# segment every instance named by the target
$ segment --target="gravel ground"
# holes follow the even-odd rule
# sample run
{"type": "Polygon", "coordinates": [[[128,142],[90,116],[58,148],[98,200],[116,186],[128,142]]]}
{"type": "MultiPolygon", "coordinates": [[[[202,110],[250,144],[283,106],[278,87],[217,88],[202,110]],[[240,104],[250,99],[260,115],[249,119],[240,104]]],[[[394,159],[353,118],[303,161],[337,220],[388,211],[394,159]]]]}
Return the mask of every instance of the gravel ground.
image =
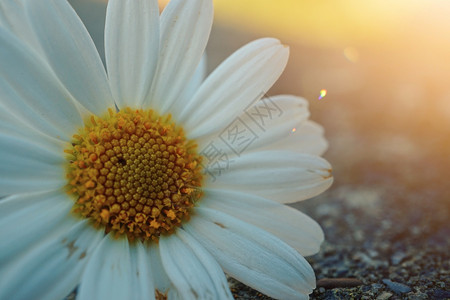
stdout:
{"type": "MultiPolygon", "coordinates": [[[[311,296],[312,299],[450,299],[450,257],[448,249],[450,249],[448,219],[448,203],[428,201],[435,191],[421,191],[409,195],[405,190],[372,184],[364,186],[344,186],[336,187],[316,199],[293,205],[315,218],[321,224],[325,232],[326,240],[318,254],[308,258],[314,269],[318,280],[318,287],[311,296]],[[347,278],[355,278],[354,287],[345,287],[347,278]],[[334,279],[327,282],[325,278],[334,279]]],[[[231,280],[235,299],[270,299],[248,289],[241,284],[231,280]]]]}

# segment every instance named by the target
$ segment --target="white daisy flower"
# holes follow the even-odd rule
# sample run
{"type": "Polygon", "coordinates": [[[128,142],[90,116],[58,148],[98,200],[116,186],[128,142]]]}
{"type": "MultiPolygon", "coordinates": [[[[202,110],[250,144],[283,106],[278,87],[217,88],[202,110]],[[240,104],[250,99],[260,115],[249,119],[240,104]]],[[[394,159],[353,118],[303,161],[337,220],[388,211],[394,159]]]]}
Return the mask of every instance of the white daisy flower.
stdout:
{"type": "Polygon", "coordinates": [[[0,239],[0,299],[62,299],[78,286],[76,299],[232,299],[225,273],[271,297],[283,299],[307,299],[315,285],[314,271],[303,257],[318,251],[323,235],[319,225],[301,212],[284,205],[319,194],[331,185],[330,165],[320,157],[326,147],[321,127],[308,120],[307,102],[297,97],[285,95],[262,99],[251,106],[279,77],[288,60],[288,49],[275,39],[261,39],[244,46],[226,60],[204,80],[204,66],[201,60],[210,32],[213,16],[212,0],[172,0],[160,16],[156,0],[109,0],[105,30],[106,71],[87,30],[66,0],[1,0],[0,5],[0,239]],[[262,102],[279,110],[264,128],[257,118],[262,118],[262,102]],[[241,124],[254,135],[242,139],[234,129],[241,124]],[[227,163],[226,168],[216,168],[215,158],[227,163]]]}

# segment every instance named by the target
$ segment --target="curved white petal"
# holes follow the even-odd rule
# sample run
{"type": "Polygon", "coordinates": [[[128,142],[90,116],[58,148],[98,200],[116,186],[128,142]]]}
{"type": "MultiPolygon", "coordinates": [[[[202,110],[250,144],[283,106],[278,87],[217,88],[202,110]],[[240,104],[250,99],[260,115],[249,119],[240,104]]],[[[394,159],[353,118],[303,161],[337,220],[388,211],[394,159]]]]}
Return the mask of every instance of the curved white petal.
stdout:
{"type": "Polygon", "coordinates": [[[193,96],[197,91],[206,77],[207,69],[207,56],[208,55],[204,54],[201,59],[194,74],[187,85],[178,102],[170,108],[170,112],[175,118],[173,119],[178,120],[179,115],[184,108],[185,105],[191,100],[193,96]]]}
{"type": "Polygon", "coordinates": [[[287,137],[291,133],[293,128],[301,126],[309,117],[308,102],[304,99],[296,96],[288,95],[278,95],[276,96],[266,97],[257,102],[254,106],[246,110],[246,112],[240,117],[243,123],[250,125],[256,125],[255,130],[258,130],[258,138],[250,145],[249,150],[255,148],[266,145],[274,141],[287,137]]]}
{"type": "Polygon", "coordinates": [[[114,107],[114,102],[109,87],[105,70],[95,46],[88,32],[74,10],[67,1],[51,0],[25,0],[25,7],[29,21],[44,53],[47,61],[59,79],[78,102],[95,114],[100,115],[106,112],[108,107],[114,107]]]}
{"type": "Polygon", "coordinates": [[[149,259],[148,254],[148,247],[144,246],[139,240],[130,246],[131,271],[132,293],[128,299],[139,300],[148,300],[155,299],[155,292],[154,281],[152,273],[149,259]]]}
{"type": "Polygon", "coordinates": [[[29,48],[6,30],[0,27],[0,69],[3,69],[0,79],[0,100],[1,106],[6,108],[9,112],[32,126],[37,128],[41,131],[47,133],[53,137],[63,139],[68,141],[73,134],[76,128],[82,124],[82,120],[70,94],[68,93],[45,63],[38,57],[34,51],[29,48]]]}
{"type": "Polygon", "coordinates": [[[105,31],[105,55],[110,85],[113,95],[119,108],[126,106],[135,107],[140,107],[151,86],[156,67],[159,51],[159,11],[158,2],[154,0],[147,1],[137,0],[110,0],[107,7],[105,31]]]}
{"type": "Polygon", "coordinates": [[[16,257],[8,262],[6,268],[1,270],[6,272],[5,273],[0,284],[0,299],[62,299],[70,293],[77,285],[84,267],[93,250],[101,239],[103,233],[92,228],[88,220],[80,221],[67,215],[66,218],[53,236],[41,240],[34,245],[24,254],[16,257]]]}
{"type": "MultiPolygon", "coordinates": [[[[129,299],[129,295],[133,295],[132,271],[130,255],[129,243],[126,238],[121,238],[115,239],[111,233],[102,240],[91,256],[82,275],[81,283],[78,290],[77,299],[86,300],[94,299],[103,300],[118,300],[129,299]]],[[[149,297],[151,295],[144,295],[149,297]]]]}
{"type": "MultiPolygon", "coordinates": [[[[219,133],[212,135],[202,137],[197,140],[200,149],[204,149],[212,142],[223,151],[228,154],[248,152],[266,147],[270,145],[274,145],[293,134],[293,128],[300,128],[303,124],[307,122],[309,116],[308,103],[305,99],[290,95],[279,95],[262,98],[258,101],[241,113],[237,121],[231,123],[219,133]],[[248,142],[242,142],[242,147],[240,143],[249,138],[248,142]]],[[[278,150],[276,146],[270,149],[278,150]]]]}
{"type": "Polygon", "coordinates": [[[241,114],[247,107],[261,98],[278,78],[284,69],[288,59],[289,49],[281,44],[277,39],[265,38],[250,43],[235,52],[209,75],[197,91],[192,100],[188,102],[180,116],[179,121],[183,122],[190,138],[194,139],[226,127],[233,119],[241,114]]]}
{"type": "Polygon", "coordinates": [[[170,107],[177,101],[179,101],[182,93],[193,75],[198,64],[202,56],[208,40],[213,18],[213,9],[211,0],[193,0],[189,1],[179,0],[171,0],[161,15],[161,30],[160,49],[157,68],[150,92],[143,107],[152,107],[162,114],[169,112],[170,107]]]}
{"type": "Polygon", "coordinates": [[[31,246],[47,236],[52,232],[58,229],[68,216],[73,203],[62,190],[23,194],[6,197],[0,201],[0,233],[0,264],[3,264],[11,260],[15,256],[31,248],[31,246]]]}
{"type": "Polygon", "coordinates": [[[3,196],[17,193],[41,191],[59,188],[66,184],[64,165],[64,158],[62,153],[56,153],[49,148],[39,146],[30,141],[25,140],[12,136],[5,135],[0,133],[0,167],[0,196],[3,196]]]}
{"type": "Polygon", "coordinates": [[[254,226],[217,211],[205,208],[196,208],[196,215],[183,227],[192,235],[214,256],[226,273],[249,286],[269,296],[281,299],[307,299],[315,286],[314,272],[308,263],[299,253],[279,239],[272,235],[254,226]]]}
{"type": "Polygon", "coordinates": [[[327,189],[332,183],[331,167],[327,161],[317,156],[302,153],[298,153],[286,151],[263,151],[257,152],[246,153],[240,157],[234,158],[230,163],[228,170],[211,170],[213,176],[209,176],[208,188],[228,189],[235,190],[261,196],[282,203],[290,203],[310,198],[319,194],[327,189]]]}
{"type": "Polygon", "coordinates": [[[0,103],[0,134],[17,137],[20,139],[26,140],[42,148],[45,148],[58,155],[62,154],[64,149],[67,145],[67,143],[59,139],[51,137],[44,132],[42,132],[31,126],[12,114],[0,103]]]}
{"type": "Polygon", "coordinates": [[[230,190],[221,190],[205,189],[205,194],[201,201],[201,206],[217,210],[256,226],[276,236],[292,247],[299,251],[301,255],[306,256],[312,255],[318,252],[324,239],[323,231],[316,221],[296,209],[261,197],[230,190]]]}
{"type": "Polygon", "coordinates": [[[155,289],[157,290],[162,294],[167,294],[169,289],[171,285],[170,279],[169,279],[162,263],[159,249],[159,245],[152,243],[148,248],[148,255],[150,262],[151,270],[155,289]]]}
{"type": "Polygon", "coordinates": [[[159,242],[160,252],[163,265],[174,287],[175,288],[169,290],[169,299],[232,299],[225,276],[219,265],[201,245],[187,233],[180,229],[176,235],[161,238],[159,242]]]}
{"type": "Polygon", "coordinates": [[[24,5],[27,0],[2,0],[0,3],[0,26],[8,30],[22,41],[27,44],[36,51],[40,54],[43,54],[42,49],[39,43],[37,38],[34,33],[31,25],[28,19],[24,5]]]}
{"type": "Polygon", "coordinates": [[[288,136],[262,147],[258,150],[279,150],[292,151],[302,153],[307,153],[320,156],[328,149],[328,143],[324,136],[324,131],[322,126],[312,121],[308,120],[309,121],[304,122],[297,127],[295,127],[295,131],[291,132],[288,136]]]}

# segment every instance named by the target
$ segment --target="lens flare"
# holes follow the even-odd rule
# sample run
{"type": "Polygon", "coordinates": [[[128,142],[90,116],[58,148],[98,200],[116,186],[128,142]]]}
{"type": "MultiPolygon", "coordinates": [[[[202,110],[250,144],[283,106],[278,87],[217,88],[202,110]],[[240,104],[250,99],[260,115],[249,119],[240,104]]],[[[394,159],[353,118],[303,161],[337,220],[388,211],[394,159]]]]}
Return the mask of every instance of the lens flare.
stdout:
{"type": "Polygon", "coordinates": [[[320,100],[326,96],[327,95],[327,91],[326,89],[322,89],[320,92],[320,94],[318,98],[320,100]]]}

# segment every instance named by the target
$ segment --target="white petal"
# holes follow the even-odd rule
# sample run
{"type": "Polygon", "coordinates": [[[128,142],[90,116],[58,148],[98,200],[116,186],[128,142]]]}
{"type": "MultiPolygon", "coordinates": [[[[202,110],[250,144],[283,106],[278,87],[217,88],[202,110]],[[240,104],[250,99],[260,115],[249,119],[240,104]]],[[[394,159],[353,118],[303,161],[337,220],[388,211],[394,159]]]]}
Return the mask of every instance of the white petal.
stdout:
{"type": "Polygon", "coordinates": [[[155,291],[149,259],[148,254],[148,247],[144,246],[140,241],[135,243],[130,246],[131,272],[131,281],[133,285],[132,289],[133,293],[132,295],[129,295],[129,299],[138,300],[146,300],[155,299],[155,291]]]}
{"type": "Polygon", "coordinates": [[[75,105],[71,96],[60,83],[48,67],[34,52],[4,29],[0,28],[0,67],[3,71],[1,75],[0,86],[0,105],[25,122],[54,137],[69,140],[76,128],[82,124],[82,119],[75,105]]]}
{"type": "Polygon", "coordinates": [[[169,291],[169,298],[190,299],[233,299],[230,293],[225,275],[218,264],[202,246],[187,233],[182,230],[178,230],[176,235],[161,238],[159,242],[160,252],[163,265],[175,289],[169,291]]]}
{"type": "Polygon", "coordinates": [[[3,196],[17,193],[41,191],[59,188],[66,184],[63,154],[55,153],[50,149],[41,147],[29,141],[5,135],[0,133],[0,167],[0,196],[3,196]]]}
{"type": "Polygon", "coordinates": [[[54,153],[61,155],[64,149],[68,144],[59,139],[51,137],[45,133],[40,131],[18,118],[12,114],[0,103],[0,134],[3,134],[7,136],[13,136],[22,139],[26,140],[36,145],[49,150],[54,153]]]}
{"type": "Polygon", "coordinates": [[[27,0],[25,6],[27,14],[35,34],[44,52],[48,62],[59,79],[75,98],[79,102],[94,114],[100,115],[105,113],[108,107],[115,107],[109,87],[105,70],[99,55],[93,42],[88,32],[75,12],[67,1],[51,0],[27,0]]]}
{"type": "Polygon", "coordinates": [[[43,54],[39,43],[34,33],[31,25],[28,19],[26,12],[24,8],[24,4],[26,0],[2,0],[0,3],[0,26],[10,31],[13,35],[17,36],[20,40],[27,44],[36,51],[40,54],[43,54]]]}
{"type": "Polygon", "coordinates": [[[331,173],[331,167],[327,161],[317,156],[286,151],[263,151],[257,152],[247,153],[230,161],[229,170],[216,169],[211,171],[213,176],[209,177],[208,187],[212,188],[236,190],[257,195],[282,203],[290,203],[310,198],[319,194],[327,189],[331,184],[333,180],[331,173]]]}
{"type": "Polygon", "coordinates": [[[162,263],[159,249],[159,245],[153,243],[148,247],[148,251],[150,262],[151,270],[155,288],[156,289],[163,294],[166,294],[171,286],[171,283],[169,279],[162,263]]]}
{"type": "Polygon", "coordinates": [[[195,72],[185,89],[176,105],[172,105],[169,112],[173,115],[175,120],[177,120],[179,115],[184,108],[185,105],[191,100],[193,96],[197,91],[206,77],[207,69],[207,58],[206,54],[204,54],[195,72]]]}
{"type": "Polygon", "coordinates": [[[283,137],[287,137],[291,133],[293,128],[298,127],[307,120],[309,116],[308,103],[305,99],[290,95],[279,95],[277,96],[269,97],[262,99],[255,104],[254,106],[247,110],[245,114],[241,116],[241,120],[247,124],[256,123],[261,131],[258,138],[250,147],[255,148],[268,144],[273,141],[282,139],[283,137]]]}
{"type": "MultiPolygon", "coordinates": [[[[305,99],[290,95],[279,95],[277,96],[265,97],[248,108],[238,117],[239,122],[232,122],[220,133],[213,135],[207,136],[197,139],[200,149],[205,148],[211,142],[228,154],[247,152],[265,147],[269,145],[275,145],[280,141],[293,134],[293,128],[300,128],[302,124],[306,123],[309,116],[308,103],[305,99]],[[243,139],[252,138],[247,142],[243,143],[241,148],[240,144],[243,139]]],[[[273,146],[272,150],[280,150],[273,146]]]]}
{"type": "Polygon", "coordinates": [[[38,242],[34,245],[25,253],[8,262],[7,266],[4,270],[6,276],[2,276],[3,279],[0,285],[5,285],[0,288],[0,299],[62,299],[70,293],[76,286],[80,280],[80,276],[88,258],[93,250],[101,239],[103,233],[92,228],[88,220],[83,221],[70,217],[66,216],[66,220],[58,228],[58,233],[38,242]]]}
{"type": "Polygon", "coordinates": [[[10,260],[16,255],[30,248],[35,243],[46,236],[51,232],[58,229],[67,217],[73,203],[61,189],[57,191],[34,193],[10,196],[5,198],[0,201],[0,233],[0,262],[5,263],[10,260]]]}
{"type": "Polygon", "coordinates": [[[311,255],[317,253],[324,238],[323,232],[319,225],[312,219],[298,210],[271,200],[249,194],[228,190],[218,190],[204,189],[205,195],[201,201],[201,206],[217,210],[256,226],[276,236],[305,256],[311,255]]]}
{"type": "Polygon", "coordinates": [[[161,32],[160,49],[157,70],[155,75],[150,93],[144,106],[154,108],[162,114],[167,113],[172,105],[178,100],[193,75],[198,64],[202,56],[208,40],[213,18],[213,9],[211,0],[193,0],[189,1],[179,0],[172,0],[167,6],[161,14],[161,32]]]}
{"type": "Polygon", "coordinates": [[[207,208],[196,208],[196,215],[184,227],[191,234],[215,257],[226,273],[249,286],[269,296],[281,299],[308,299],[308,295],[315,286],[315,279],[313,270],[304,258],[297,252],[282,241],[270,234],[258,228],[227,215],[207,208]]]}
{"type": "Polygon", "coordinates": [[[126,238],[115,239],[112,234],[108,234],[101,242],[94,252],[89,260],[83,273],[78,292],[77,299],[86,300],[94,299],[103,300],[120,300],[127,299],[132,293],[132,272],[130,256],[129,243],[126,238]]]}
{"type": "Polygon", "coordinates": [[[324,136],[324,131],[322,126],[312,121],[308,120],[300,125],[299,127],[295,127],[295,131],[290,134],[286,137],[280,140],[277,140],[270,144],[264,147],[258,148],[261,150],[281,150],[292,151],[302,153],[307,153],[320,156],[328,149],[328,143],[324,136]]]}
{"type": "Polygon", "coordinates": [[[134,107],[140,107],[150,88],[155,71],[159,52],[159,9],[157,1],[152,0],[148,1],[136,0],[110,0],[107,7],[105,31],[105,52],[106,62],[111,89],[114,97],[119,107],[129,106],[134,107]]]}
{"type": "Polygon", "coordinates": [[[285,67],[289,53],[288,48],[280,44],[279,40],[267,38],[258,40],[248,44],[237,51],[226,60],[208,76],[192,99],[187,104],[178,121],[185,123],[185,128],[191,138],[196,138],[217,131],[232,122],[234,118],[240,115],[247,107],[261,98],[278,78],[285,67]]]}

